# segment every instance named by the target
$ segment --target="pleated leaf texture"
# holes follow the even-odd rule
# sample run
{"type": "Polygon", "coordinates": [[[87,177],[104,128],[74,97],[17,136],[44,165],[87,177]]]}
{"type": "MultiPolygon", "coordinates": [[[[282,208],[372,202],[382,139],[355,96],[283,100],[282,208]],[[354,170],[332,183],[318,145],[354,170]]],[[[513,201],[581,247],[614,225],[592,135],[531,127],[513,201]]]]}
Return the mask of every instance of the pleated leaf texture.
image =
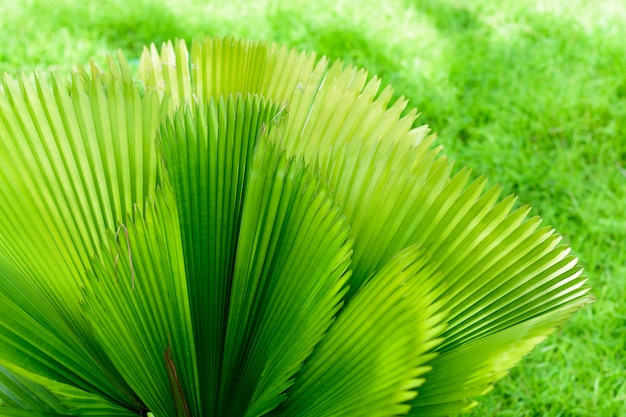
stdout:
{"type": "Polygon", "coordinates": [[[455,169],[403,98],[391,103],[392,91],[365,71],[279,46],[230,38],[195,40],[189,48],[182,40],[146,48],[135,76],[123,57],[111,59],[105,72],[92,65],[70,75],[3,76],[0,91],[0,411],[1,416],[329,417],[438,416],[469,411],[511,367],[578,309],[594,300],[577,259],[556,233],[511,196],[501,198],[498,185],[487,189],[484,177],[473,181],[469,168],[455,169]]]}

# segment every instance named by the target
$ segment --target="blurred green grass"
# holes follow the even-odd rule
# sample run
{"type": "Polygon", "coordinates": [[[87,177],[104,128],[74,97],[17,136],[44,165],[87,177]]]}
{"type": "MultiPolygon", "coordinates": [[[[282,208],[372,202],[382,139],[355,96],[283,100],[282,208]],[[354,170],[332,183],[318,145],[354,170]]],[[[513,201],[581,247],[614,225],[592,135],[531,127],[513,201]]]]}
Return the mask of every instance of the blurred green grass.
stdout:
{"type": "Polygon", "coordinates": [[[102,64],[108,54],[120,48],[130,60],[138,58],[144,44],[175,38],[233,35],[278,42],[342,59],[382,77],[424,114],[418,119],[439,133],[439,140],[454,159],[503,185],[506,193],[515,193],[563,235],[585,266],[599,301],[573,317],[570,323],[532,353],[482,400],[474,416],[626,416],[626,60],[623,41],[626,37],[626,3],[618,0],[527,1],[393,0],[383,2],[322,0],[315,2],[291,1],[154,1],[0,0],[0,72],[16,73],[51,68],[64,72],[91,59],[102,64]]]}

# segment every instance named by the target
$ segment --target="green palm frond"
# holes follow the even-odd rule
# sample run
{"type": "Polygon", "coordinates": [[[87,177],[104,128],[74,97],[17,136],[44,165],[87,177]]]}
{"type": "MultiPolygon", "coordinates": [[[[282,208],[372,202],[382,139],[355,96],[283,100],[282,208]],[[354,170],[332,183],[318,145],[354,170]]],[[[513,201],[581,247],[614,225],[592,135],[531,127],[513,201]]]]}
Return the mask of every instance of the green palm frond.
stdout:
{"type": "MultiPolygon", "coordinates": [[[[83,366],[60,370],[69,381],[85,381],[105,395],[129,406],[138,401],[94,339],[78,303],[85,272],[89,267],[90,260],[106,237],[106,230],[114,226],[117,219],[123,219],[136,201],[142,201],[157,185],[155,134],[160,119],[156,116],[161,105],[154,94],[141,95],[131,85],[112,80],[108,83],[95,77],[88,85],[75,77],[70,84],[58,77],[53,77],[50,84],[40,78],[33,82],[23,78],[18,81],[4,76],[0,98],[0,157],[2,213],[0,221],[0,254],[3,276],[0,282],[0,292],[22,310],[20,321],[30,340],[37,337],[28,327],[42,327],[52,334],[55,349],[85,361],[83,366]]],[[[3,353],[2,358],[21,366],[25,356],[18,351],[13,355],[3,353]]],[[[30,345],[31,349],[40,350],[37,345],[30,345]]],[[[62,369],[65,362],[54,366],[62,369]]],[[[10,335],[16,329],[7,329],[10,335]]]]}
{"type": "Polygon", "coordinates": [[[428,383],[421,389],[418,397],[410,401],[411,410],[409,416],[445,416],[469,411],[477,405],[475,398],[485,394],[493,388],[493,383],[506,375],[508,370],[517,364],[522,356],[527,353],[547,336],[580,306],[573,304],[541,316],[530,319],[485,337],[465,343],[457,348],[440,353],[430,364],[434,369],[426,376],[428,383]]]}
{"type": "Polygon", "coordinates": [[[0,390],[4,395],[6,403],[3,408],[0,402],[1,414],[8,417],[17,416],[53,416],[57,417],[80,416],[89,416],[130,417],[138,415],[124,406],[116,404],[82,388],[77,388],[71,385],[64,384],[18,368],[13,368],[14,372],[8,369],[0,367],[0,390]]]}
{"type": "Polygon", "coordinates": [[[319,180],[310,174],[300,160],[288,159],[267,141],[258,144],[245,201],[234,270],[225,347],[223,375],[221,386],[222,415],[260,416],[270,411],[284,399],[284,390],[293,383],[293,377],[321,339],[339,308],[348,276],[351,248],[345,219],[329,198],[319,180]]]}
{"type": "Polygon", "coordinates": [[[275,106],[253,97],[232,97],[226,100],[212,101],[206,108],[202,105],[181,110],[162,129],[160,139],[164,162],[172,183],[179,212],[185,271],[189,284],[189,304],[198,354],[200,392],[208,410],[216,410],[227,322],[227,314],[244,199],[253,158],[254,144],[263,127],[275,113],[275,106]]]}
{"type": "Polygon", "coordinates": [[[417,246],[412,246],[397,255],[374,276],[369,283],[361,288],[342,312],[298,375],[296,385],[289,391],[287,401],[272,415],[289,416],[352,415],[385,416],[406,414],[411,407],[405,402],[416,396],[416,389],[424,383],[423,375],[430,369],[425,364],[436,355],[431,352],[440,341],[437,337],[445,326],[441,321],[446,315],[438,314],[439,306],[436,299],[444,287],[434,265],[417,246]]]}
{"type": "Polygon", "coordinates": [[[85,293],[85,311],[100,345],[124,379],[147,407],[160,415],[177,415],[170,391],[172,382],[178,385],[172,389],[182,390],[185,404],[195,416],[201,412],[195,394],[198,378],[196,370],[196,356],[189,309],[187,282],[185,278],[183,255],[176,209],[166,192],[158,192],[155,202],[148,202],[142,210],[137,209],[134,217],[111,232],[109,248],[101,254],[102,259],[94,262],[85,293]],[[169,368],[177,375],[176,380],[170,382],[169,368]]]}
{"type": "Polygon", "coordinates": [[[3,394],[4,400],[3,404],[5,408],[18,409],[35,409],[52,413],[60,413],[66,411],[58,399],[44,388],[33,381],[23,377],[15,373],[4,367],[0,367],[0,390],[3,394]]]}
{"type": "Polygon", "coordinates": [[[470,169],[455,170],[426,126],[416,126],[417,113],[402,99],[392,103],[393,91],[362,70],[265,43],[226,38],[194,41],[189,49],[181,40],[144,50],[137,81],[123,57],[110,61],[108,70],[80,69],[67,81],[59,76],[3,78],[0,93],[0,290],[0,415],[139,415],[170,416],[347,416],[446,415],[465,411],[531,349],[578,309],[593,300],[578,262],[553,229],[528,216],[529,207],[515,208],[515,197],[500,198],[500,187],[487,188],[484,177],[470,182],[470,169]]]}

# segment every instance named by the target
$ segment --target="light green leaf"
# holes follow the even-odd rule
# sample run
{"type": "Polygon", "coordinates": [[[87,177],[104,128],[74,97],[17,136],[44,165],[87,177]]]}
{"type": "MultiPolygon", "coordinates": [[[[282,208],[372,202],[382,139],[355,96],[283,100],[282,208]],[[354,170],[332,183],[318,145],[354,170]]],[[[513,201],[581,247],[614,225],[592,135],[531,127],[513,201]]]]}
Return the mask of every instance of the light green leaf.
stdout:
{"type": "Polygon", "coordinates": [[[162,97],[171,97],[175,107],[190,101],[204,102],[213,99],[217,100],[230,94],[258,94],[280,104],[285,110],[298,102],[309,103],[316,94],[326,68],[326,59],[317,60],[314,54],[302,53],[275,45],[233,38],[208,38],[193,41],[189,52],[184,41],[180,40],[164,43],[159,54],[155,45],[145,48],[140,61],[138,77],[148,89],[153,89],[162,97]]]}
{"type": "Polygon", "coordinates": [[[147,203],[143,210],[136,209],[134,219],[129,218],[127,225],[121,224],[110,236],[108,248],[93,264],[93,273],[85,291],[85,311],[101,346],[127,382],[152,412],[157,414],[184,417],[202,414],[198,386],[196,352],[194,343],[177,209],[170,191],[158,192],[155,201],[147,203]]]}
{"type": "Polygon", "coordinates": [[[445,285],[440,279],[435,263],[415,245],[401,252],[386,265],[366,284],[361,287],[339,316],[296,377],[296,383],[288,393],[288,399],[274,415],[283,417],[298,416],[389,416],[406,414],[410,407],[406,402],[417,395],[416,389],[424,383],[423,374],[429,370],[428,360],[433,358],[432,350],[441,341],[436,338],[444,328],[441,321],[445,316],[437,312],[442,306],[435,301],[445,285]]]}
{"type": "Polygon", "coordinates": [[[426,374],[428,383],[420,391],[420,395],[411,402],[412,409],[409,416],[445,416],[458,413],[469,412],[477,403],[474,398],[485,394],[493,388],[493,382],[505,376],[508,370],[517,364],[522,356],[547,337],[557,327],[580,306],[575,304],[559,308],[554,312],[533,318],[483,338],[465,344],[455,349],[442,353],[430,363],[436,371],[426,374]]]}
{"type": "Polygon", "coordinates": [[[261,416],[270,411],[284,399],[283,392],[293,383],[292,378],[327,330],[339,308],[348,276],[346,271],[350,261],[350,245],[347,241],[348,229],[340,211],[334,206],[317,178],[309,172],[300,160],[288,159],[265,139],[257,147],[245,199],[235,265],[229,313],[222,384],[223,415],[261,416]]]}
{"type": "MultiPolygon", "coordinates": [[[[125,396],[121,398],[117,391],[111,389],[97,377],[111,377],[116,374],[112,368],[107,374],[100,368],[101,363],[86,355],[82,356],[76,355],[75,350],[67,346],[65,339],[59,333],[65,331],[70,334],[72,330],[61,323],[53,329],[48,329],[29,315],[4,294],[0,292],[0,303],[3,315],[0,325],[0,343],[3,355],[0,359],[0,365],[10,366],[17,363],[37,374],[46,375],[51,379],[83,388],[116,402],[126,405],[130,408],[134,408],[139,401],[135,398],[130,388],[123,386],[125,396]],[[128,404],[128,399],[134,401],[128,404]]],[[[10,278],[12,275],[2,275],[10,278]]]]}
{"type": "MultiPolygon", "coordinates": [[[[138,401],[96,343],[78,305],[81,284],[91,256],[97,252],[107,228],[114,227],[116,220],[125,218],[135,201],[141,201],[157,186],[157,163],[154,139],[161,105],[154,94],[141,95],[131,84],[114,81],[108,83],[96,76],[89,80],[74,77],[71,84],[55,75],[49,80],[15,80],[4,76],[0,99],[0,198],[3,202],[0,211],[0,265],[4,272],[0,277],[0,292],[13,300],[15,307],[24,311],[20,319],[21,330],[3,327],[7,338],[16,336],[16,332],[29,332],[23,337],[33,339],[26,326],[33,321],[55,336],[55,348],[93,362],[93,367],[61,370],[73,381],[83,380],[106,395],[133,408],[138,401]]],[[[26,366],[19,355],[9,354],[0,346],[1,355],[5,359],[26,366]]],[[[37,346],[30,345],[38,354],[43,353],[37,346]]],[[[39,363],[48,358],[35,358],[39,363]]]]}

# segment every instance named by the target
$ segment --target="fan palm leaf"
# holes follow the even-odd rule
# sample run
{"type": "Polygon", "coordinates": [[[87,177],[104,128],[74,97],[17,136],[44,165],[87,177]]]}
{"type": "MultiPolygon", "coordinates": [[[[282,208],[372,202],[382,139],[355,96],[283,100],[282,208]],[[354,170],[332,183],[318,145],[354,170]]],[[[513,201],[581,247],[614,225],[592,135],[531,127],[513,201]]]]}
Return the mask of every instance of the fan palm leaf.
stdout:
{"type": "Polygon", "coordinates": [[[455,170],[425,126],[416,126],[417,111],[407,111],[404,98],[391,104],[392,90],[364,71],[272,45],[226,38],[194,41],[189,51],[181,40],[145,49],[136,81],[123,57],[110,61],[108,72],[81,68],[69,81],[54,75],[48,78],[3,77],[0,103],[0,200],[0,301],[4,307],[0,324],[0,406],[12,415],[143,415],[150,410],[155,416],[342,416],[443,415],[466,411],[523,356],[579,308],[593,300],[577,260],[552,228],[546,227],[525,206],[515,209],[515,197],[499,198],[500,187],[487,188],[484,177],[471,181],[470,169],[455,170]]]}

